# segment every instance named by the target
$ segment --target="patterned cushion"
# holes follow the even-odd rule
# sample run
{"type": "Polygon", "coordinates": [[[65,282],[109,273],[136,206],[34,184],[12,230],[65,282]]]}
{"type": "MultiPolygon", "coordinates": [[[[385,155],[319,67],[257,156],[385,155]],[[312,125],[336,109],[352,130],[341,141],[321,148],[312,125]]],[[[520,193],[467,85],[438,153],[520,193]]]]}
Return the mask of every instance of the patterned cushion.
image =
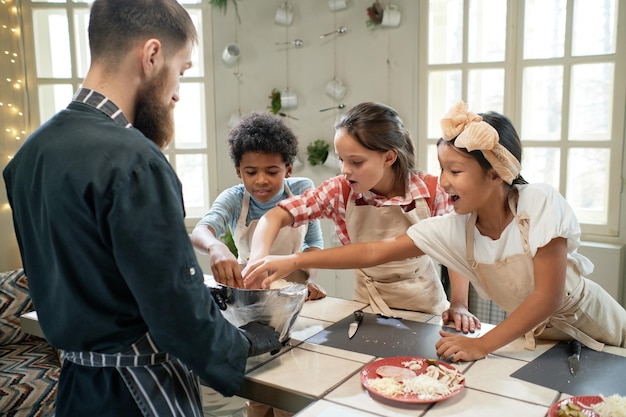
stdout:
{"type": "Polygon", "coordinates": [[[60,369],[59,359],[54,349],[46,343],[44,339],[28,335],[26,339],[17,344],[0,346],[0,415],[8,417],[29,417],[54,416],[54,407],[60,369]]]}
{"type": "Polygon", "coordinates": [[[34,309],[29,295],[27,278],[22,269],[0,273],[0,417],[33,417],[54,416],[55,400],[60,370],[60,362],[56,351],[43,339],[21,332],[20,316],[25,313],[34,309]]]}
{"type": "Polygon", "coordinates": [[[17,270],[0,273],[0,345],[14,343],[18,343],[26,338],[26,335],[20,331],[20,316],[25,313],[33,310],[31,299],[28,290],[28,285],[27,278],[22,268],[17,270]]]}

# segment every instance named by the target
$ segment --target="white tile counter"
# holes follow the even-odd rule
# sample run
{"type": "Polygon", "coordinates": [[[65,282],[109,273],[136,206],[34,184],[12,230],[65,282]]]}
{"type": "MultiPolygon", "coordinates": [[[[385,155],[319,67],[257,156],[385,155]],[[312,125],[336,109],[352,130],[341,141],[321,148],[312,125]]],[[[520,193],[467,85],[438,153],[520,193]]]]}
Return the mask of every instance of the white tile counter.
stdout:
{"type": "MultiPolygon", "coordinates": [[[[554,346],[555,342],[538,341],[535,351],[524,350],[522,338],[501,348],[483,360],[468,363],[452,364],[466,376],[465,388],[458,394],[441,402],[430,404],[412,404],[384,403],[374,400],[360,384],[360,369],[377,358],[373,356],[332,347],[302,342],[363,307],[365,312],[372,312],[364,303],[329,297],[324,299],[306,302],[292,329],[289,345],[276,355],[265,354],[248,360],[245,380],[238,395],[249,399],[293,412],[299,417],[408,416],[439,417],[447,416],[498,417],[505,416],[544,417],[552,403],[569,395],[510,376],[510,375],[554,346]]],[[[397,313],[404,319],[441,325],[441,318],[428,314],[402,311],[397,313]]],[[[37,334],[38,325],[35,313],[21,317],[24,331],[37,334]]],[[[605,351],[626,357],[626,349],[607,347],[605,351]]],[[[494,326],[484,323],[480,333],[488,331],[494,326]]]]}

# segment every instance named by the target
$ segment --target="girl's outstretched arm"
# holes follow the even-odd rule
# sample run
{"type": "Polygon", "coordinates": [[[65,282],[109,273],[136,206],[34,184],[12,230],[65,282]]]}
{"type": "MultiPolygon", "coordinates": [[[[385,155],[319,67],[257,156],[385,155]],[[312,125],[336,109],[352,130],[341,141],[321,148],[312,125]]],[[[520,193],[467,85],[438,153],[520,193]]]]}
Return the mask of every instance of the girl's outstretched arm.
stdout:
{"type": "Polygon", "coordinates": [[[278,206],[276,206],[264,214],[259,220],[251,241],[249,261],[253,261],[268,255],[271,247],[281,228],[293,224],[294,218],[288,211],[278,206]]]}
{"type": "Polygon", "coordinates": [[[283,256],[270,256],[257,260],[249,262],[243,272],[244,284],[246,288],[268,288],[271,282],[284,277],[296,269],[318,268],[323,269],[347,269],[368,267],[378,265],[392,261],[405,259],[422,255],[423,253],[406,234],[397,237],[374,242],[358,243],[322,250],[306,252],[283,256]]]}
{"type": "Polygon", "coordinates": [[[446,358],[452,355],[455,362],[460,360],[467,361],[479,359],[523,335],[552,315],[561,305],[564,297],[567,261],[567,240],[563,238],[555,238],[543,247],[538,249],[534,259],[535,289],[507,318],[486,334],[478,338],[471,338],[441,332],[442,337],[436,345],[438,355],[446,358]]]}

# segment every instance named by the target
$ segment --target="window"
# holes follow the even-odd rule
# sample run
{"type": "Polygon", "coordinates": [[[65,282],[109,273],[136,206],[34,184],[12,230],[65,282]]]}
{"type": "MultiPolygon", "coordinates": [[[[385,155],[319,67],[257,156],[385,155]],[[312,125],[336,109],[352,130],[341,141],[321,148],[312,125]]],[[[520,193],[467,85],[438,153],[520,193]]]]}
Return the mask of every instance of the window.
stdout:
{"type": "MultiPolygon", "coordinates": [[[[21,5],[24,25],[24,37],[28,72],[27,77],[30,88],[31,130],[43,123],[60,110],[66,107],[87,73],[90,61],[87,32],[89,20],[89,8],[93,0],[32,0],[21,5]]],[[[193,66],[181,81],[180,93],[181,99],[177,104],[175,111],[176,134],[173,143],[164,152],[180,178],[183,185],[188,226],[193,227],[197,219],[207,212],[210,202],[211,180],[216,174],[208,167],[215,167],[215,152],[208,152],[209,146],[214,146],[207,126],[213,118],[214,110],[212,106],[213,84],[205,69],[211,66],[211,57],[205,57],[203,45],[210,45],[211,33],[205,33],[203,21],[210,18],[208,8],[199,0],[182,0],[183,5],[187,8],[198,31],[199,45],[194,49],[193,66]]]]}
{"type": "Polygon", "coordinates": [[[544,182],[555,186],[566,198],[576,213],[585,234],[606,237],[617,236],[621,185],[621,172],[626,94],[625,30],[618,34],[618,5],[616,0],[430,0],[422,3],[420,22],[426,35],[419,45],[426,51],[420,58],[420,81],[428,86],[428,94],[420,99],[420,138],[427,138],[420,148],[429,150],[421,163],[432,173],[439,173],[435,144],[440,135],[439,120],[452,105],[460,99],[466,101],[473,112],[493,110],[507,115],[513,122],[523,143],[522,174],[529,182],[544,182]]]}

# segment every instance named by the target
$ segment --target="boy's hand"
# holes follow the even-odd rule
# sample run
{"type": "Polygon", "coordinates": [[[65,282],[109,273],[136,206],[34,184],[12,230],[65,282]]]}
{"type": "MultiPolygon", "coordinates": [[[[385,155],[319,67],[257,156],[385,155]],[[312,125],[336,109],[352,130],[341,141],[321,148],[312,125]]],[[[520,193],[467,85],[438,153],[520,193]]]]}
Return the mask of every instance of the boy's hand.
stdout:
{"type": "Polygon", "coordinates": [[[308,294],[306,298],[306,301],[319,299],[326,297],[327,295],[326,291],[321,287],[314,283],[310,282],[308,284],[308,294]]]}
{"type": "Polygon", "coordinates": [[[241,270],[236,258],[234,256],[226,246],[223,248],[216,248],[211,251],[210,256],[210,264],[213,275],[216,281],[224,285],[233,287],[242,288],[243,284],[241,270]]]}

